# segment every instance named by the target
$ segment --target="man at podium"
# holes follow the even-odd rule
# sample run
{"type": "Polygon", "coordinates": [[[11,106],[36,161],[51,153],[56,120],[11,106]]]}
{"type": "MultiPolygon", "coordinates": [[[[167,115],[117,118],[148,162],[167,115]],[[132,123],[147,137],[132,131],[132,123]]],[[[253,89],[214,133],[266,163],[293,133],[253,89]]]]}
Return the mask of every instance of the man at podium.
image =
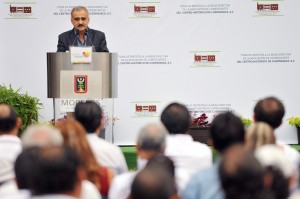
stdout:
{"type": "Polygon", "coordinates": [[[96,30],[91,29],[88,27],[89,21],[89,14],[87,8],[86,8],[82,6],[77,6],[72,9],[71,14],[71,23],[73,24],[74,28],[59,35],[58,43],[57,48],[57,52],[64,52],[69,51],[69,46],[81,46],[79,47],[87,46],[91,46],[93,47],[93,51],[98,52],[109,52],[108,48],[107,47],[105,35],[103,32],[96,30]]]}

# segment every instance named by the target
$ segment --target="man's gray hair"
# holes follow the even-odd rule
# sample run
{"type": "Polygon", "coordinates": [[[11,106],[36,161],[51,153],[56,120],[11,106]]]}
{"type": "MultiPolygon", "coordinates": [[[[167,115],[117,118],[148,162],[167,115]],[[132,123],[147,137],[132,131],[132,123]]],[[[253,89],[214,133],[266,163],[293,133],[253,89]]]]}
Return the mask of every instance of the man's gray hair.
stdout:
{"type": "Polygon", "coordinates": [[[44,124],[40,124],[38,125],[32,125],[27,128],[21,137],[22,143],[23,148],[34,147],[45,147],[58,146],[62,146],[63,144],[63,139],[62,135],[59,130],[55,128],[52,126],[44,124]]]}
{"type": "Polygon", "coordinates": [[[142,128],[139,133],[137,141],[138,144],[142,150],[153,150],[161,152],[164,150],[166,143],[166,139],[167,131],[162,124],[158,123],[151,123],[142,128]]]}
{"type": "Polygon", "coordinates": [[[89,12],[87,8],[83,6],[76,6],[72,8],[74,9],[71,10],[71,18],[72,16],[74,11],[78,11],[85,10],[87,13],[89,17],[89,12]]]}

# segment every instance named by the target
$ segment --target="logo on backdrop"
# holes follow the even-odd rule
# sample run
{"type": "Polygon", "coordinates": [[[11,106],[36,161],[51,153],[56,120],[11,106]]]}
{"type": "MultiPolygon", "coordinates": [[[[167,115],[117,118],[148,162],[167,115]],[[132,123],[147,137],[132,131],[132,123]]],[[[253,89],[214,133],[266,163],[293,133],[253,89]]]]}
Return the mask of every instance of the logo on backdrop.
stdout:
{"type": "Polygon", "coordinates": [[[86,93],[88,89],[88,76],[86,75],[75,75],[74,78],[74,92],[80,94],[86,93]]]}
{"type": "Polygon", "coordinates": [[[129,2],[131,11],[131,17],[129,18],[159,18],[158,15],[158,7],[160,3],[161,2],[129,2]]]}
{"type": "Polygon", "coordinates": [[[192,51],[190,52],[193,57],[192,56],[193,61],[193,65],[191,66],[192,68],[209,67],[219,67],[221,66],[217,65],[218,63],[218,53],[221,51],[192,51]]]}
{"type": "Polygon", "coordinates": [[[37,19],[35,18],[34,17],[34,12],[33,14],[34,7],[36,3],[36,2],[15,2],[4,2],[5,5],[6,3],[7,9],[7,17],[4,19],[37,19]]]}
{"type": "Polygon", "coordinates": [[[253,16],[282,16],[284,15],[280,15],[280,6],[278,2],[275,2],[271,3],[273,2],[264,3],[256,2],[256,15],[253,16]]]}
{"type": "Polygon", "coordinates": [[[133,104],[132,108],[134,111],[134,116],[132,116],[132,118],[147,117],[159,117],[158,112],[158,106],[160,102],[158,101],[141,101],[139,102],[131,102],[132,106],[133,104]]]}

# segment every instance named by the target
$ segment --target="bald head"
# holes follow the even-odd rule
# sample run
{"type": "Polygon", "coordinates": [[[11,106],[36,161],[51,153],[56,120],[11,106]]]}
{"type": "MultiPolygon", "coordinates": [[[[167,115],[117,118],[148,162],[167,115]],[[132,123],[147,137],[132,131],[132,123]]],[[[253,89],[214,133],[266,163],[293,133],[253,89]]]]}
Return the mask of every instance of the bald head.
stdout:
{"type": "Polygon", "coordinates": [[[18,130],[18,129],[20,126],[20,122],[18,122],[17,114],[16,113],[14,109],[10,106],[6,104],[0,104],[0,135],[3,134],[17,134],[18,130]]]}
{"type": "Polygon", "coordinates": [[[33,147],[45,147],[58,146],[62,146],[63,144],[63,138],[61,134],[58,130],[51,126],[47,125],[33,125],[29,127],[28,127],[24,133],[23,134],[21,140],[22,140],[22,144],[24,148],[33,147]]]}
{"type": "Polygon", "coordinates": [[[256,105],[254,109],[254,117],[255,121],[260,122],[264,122],[268,124],[274,129],[275,129],[281,125],[283,117],[285,113],[285,111],[284,106],[280,100],[274,97],[268,97],[259,101],[256,105]]]}
{"type": "Polygon", "coordinates": [[[159,123],[151,123],[153,124],[149,124],[142,128],[139,133],[137,143],[139,146],[141,150],[151,150],[159,152],[163,152],[166,142],[166,136],[167,132],[163,125],[159,123]]]}

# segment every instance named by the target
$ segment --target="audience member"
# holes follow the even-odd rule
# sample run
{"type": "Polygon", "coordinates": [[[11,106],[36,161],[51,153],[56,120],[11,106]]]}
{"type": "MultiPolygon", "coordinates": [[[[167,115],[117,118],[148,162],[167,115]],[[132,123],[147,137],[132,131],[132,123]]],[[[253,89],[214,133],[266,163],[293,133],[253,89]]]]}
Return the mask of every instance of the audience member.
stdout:
{"type": "Polygon", "coordinates": [[[131,188],[131,193],[129,198],[132,199],[177,199],[176,189],[174,181],[174,179],[169,172],[165,171],[165,169],[157,167],[147,167],[144,169],[135,176],[135,178],[132,183],[131,188]]]}
{"type": "Polygon", "coordinates": [[[71,198],[79,198],[81,193],[81,187],[84,176],[80,159],[75,151],[67,147],[45,147],[39,149],[36,155],[35,162],[33,168],[34,172],[32,172],[31,184],[31,188],[33,199],[38,198],[64,199],[71,198]]]}
{"type": "Polygon", "coordinates": [[[165,151],[165,155],[169,157],[173,160],[176,167],[176,174],[177,182],[179,182],[179,191],[183,190],[191,176],[199,170],[207,168],[212,165],[212,153],[210,149],[207,145],[197,142],[193,141],[193,139],[188,133],[189,128],[191,124],[191,117],[188,110],[184,105],[177,103],[171,103],[164,109],[161,115],[161,120],[164,125],[167,129],[169,133],[167,137],[167,142],[165,151]]]}
{"type": "MultiPolygon", "coordinates": [[[[45,147],[51,147],[62,146],[63,144],[63,139],[62,135],[58,130],[53,127],[49,125],[33,125],[26,129],[26,130],[21,137],[22,141],[23,148],[38,147],[44,148],[45,147]]],[[[82,184],[81,199],[97,199],[101,198],[100,194],[95,185],[89,181],[87,180],[83,180],[82,184]]]]}
{"type": "Polygon", "coordinates": [[[130,194],[130,190],[131,184],[136,174],[145,167],[149,159],[153,157],[158,154],[163,154],[165,148],[166,140],[166,130],[161,124],[157,124],[153,123],[147,125],[141,129],[138,135],[136,148],[137,152],[137,159],[138,167],[136,172],[128,172],[117,176],[113,181],[111,188],[109,192],[109,199],[124,199],[130,194]]]}
{"type": "Polygon", "coordinates": [[[64,139],[64,144],[75,150],[82,160],[82,164],[87,176],[88,180],[94,183],[99,190],[103,198],[107,198],[108,194],[109,187],[113,177],[113,173],[107,168],[100,165],[97,161],[93,153],[87,140],[85,131],[81,124],[73,119],[59,122],[55,125],[57,129],[59,129],[64,139]]]}
{"type": "MultiPolygon", "coordinates": [[[[266,97],[266,98],[259,100],[257,104],[255,105],[254,110],[254,121],[257,122],[264,122],[270,125],[274,130],[278,128],[281,124],[285,113],[285,109],[284,106],[280,100],[274,97],[266,97]]],[[[293,163],[294,167],[294,172],[296,177],[295,184],[291,186],[291,188],[290,193],[294,192],[297,188],[298,184],[299,173],[298,169],[300,164],[300,155],[298,151],[290,146],[282,142],[277,139],[276,144],[282,148],[287,158],[293,163]]]]}
{"type": "Polygon", "coordinates": [[[288,198],[289,194],[289,187],[290,183],[294,180],[293,177],[294,172],[292,163],[286,157],[281,148],[275,145],[265,145],[256,149],[255,156],[260,163],[262,164],[265,169],[265,186],[271,193],[274,199],[284,199],[288,198]]]}
{"type": "Polygon", "coordinates": [[[261,122],[257,122],[253,124],[247,129],[246,138],[246,148],[253,151],[259,147],[268,144],[275,144],[276,140],[273,130],[267,123],[261,122]]]}
{"type": "Polygon", "coordinates": [[[19,140],[18,136],[18,132],[21,127],[21,119],[17,117],[17,113],[15,111],[11,106],[4,104],[0,104],[0,198],[5,195],[10,193],[10,184],[13,183],[14,175],[14,163],[16,158],[21,151],[22,150],[20,138],[19,140]]]}
{"type": "Polygon", "coordinates": [[[85,102],[79,102],[76,106],[74,115],[75,119],[81,123],[85,129],[87,136],[88,141],[95,155],[98,162],[102,165],[109,168],[114,171],[116,175],[129,171],[123,154],[120,148],[108,142],[101,138],[97,135],[103,127],[104,123],[102,120],[102,111],[99,105],[92,101],[87,101],[85,102]]]}
{"type": "Polygon", "coordinates": [[[245,149],[243,145],[235,145],[227,149],[225,153],[224,153],[222,162],[221,162],[219,170],[221,183],[225,194],[225,199],[264,199],[269,198],[264,188],[264,170],[262,166],[254,156],[253,154],[245,149]]]}
{"type": "Polygon", "coordinates": [[[244,143],[245,132],[244,127],[240,119],[236,116],[230,112],[226,112],[218,115],[214,119],[211,127],[210,134],[214,148],[219,152],[219,158],[213,166],[209,168],[199,172],[195,175],[191,179],[182,195],[184,199],[224,199],[224,193],[220,183],[220,179],[218,171],[223,153],[230,147],[236,144],[244,143]]]}
{"type": "Polygon", "coordinates": [[[22,144],[23,148],[36,147],[43,147],[58,146],[62,146],[63,144],[63,138],[58,130],[53,127],[52,125],[40,124],[36,124],[28,127],[21,137],[22,141],[22,144]]]}

